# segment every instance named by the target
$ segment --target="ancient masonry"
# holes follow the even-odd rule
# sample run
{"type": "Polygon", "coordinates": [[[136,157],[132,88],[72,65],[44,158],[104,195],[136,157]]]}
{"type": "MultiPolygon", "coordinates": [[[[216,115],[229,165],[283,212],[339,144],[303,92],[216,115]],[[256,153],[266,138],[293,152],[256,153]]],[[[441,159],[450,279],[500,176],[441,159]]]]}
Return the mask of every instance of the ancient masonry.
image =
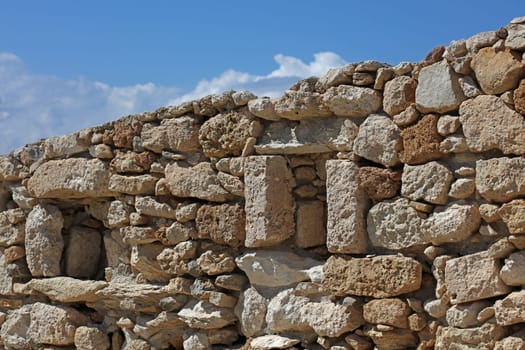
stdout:
{"type": "Polygon", "coordinates": [[[279,98],[259,98],[248,92],[230,92],[138,115],[68,135],[41,140],[0,157],[0,344],[6,349],[329,349],[333,350],[458,349],[525,349],[525,195],[525,16],[496,31],[486,32],[433,49],[423,62],[391,66],[370,60],[330,70],[325,76],[299,81],[279,98]]]}

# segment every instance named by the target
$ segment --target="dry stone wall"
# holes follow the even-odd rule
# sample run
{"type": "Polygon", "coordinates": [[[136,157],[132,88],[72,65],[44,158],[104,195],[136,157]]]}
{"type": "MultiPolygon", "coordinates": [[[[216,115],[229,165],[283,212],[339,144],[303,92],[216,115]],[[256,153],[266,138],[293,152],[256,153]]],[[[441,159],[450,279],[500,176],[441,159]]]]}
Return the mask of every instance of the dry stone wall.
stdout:
{"type": "Polygon", "coordinates": [[[433,49],[423,62],[391,66],[371,60],[330,70],[323,77],[300,80],[279,98],[259,98],[248,92],[228,92],[122,119],[115,122],[27,145],[0,159],[0,348],[11,349],[321,349],[341,350],[450,349],[525,349],[525,77],[525,16],[496,31],[486,32],[433,49]]]}

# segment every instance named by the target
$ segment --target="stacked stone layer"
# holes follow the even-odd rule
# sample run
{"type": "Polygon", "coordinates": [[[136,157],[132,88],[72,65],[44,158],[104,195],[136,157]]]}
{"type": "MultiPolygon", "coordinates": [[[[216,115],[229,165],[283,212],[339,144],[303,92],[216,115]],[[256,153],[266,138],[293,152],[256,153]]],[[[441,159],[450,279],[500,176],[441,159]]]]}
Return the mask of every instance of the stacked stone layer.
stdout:
{"type": "Polygon", "coordinates": [[[329,349],[333,350],[460,349],[525,349],[525,56],[525,16],[496,31],[481,33],[432,50],[422,63],[405,62],[392,66],[371,60],[329,70],[323,77],[300,80],[279,98],[257,97],[248,92],[228,92],[122,119],[73,134],[41,140],[0,158],[0,346],[6,349],[37,348],[60,349],[329,349]]]}

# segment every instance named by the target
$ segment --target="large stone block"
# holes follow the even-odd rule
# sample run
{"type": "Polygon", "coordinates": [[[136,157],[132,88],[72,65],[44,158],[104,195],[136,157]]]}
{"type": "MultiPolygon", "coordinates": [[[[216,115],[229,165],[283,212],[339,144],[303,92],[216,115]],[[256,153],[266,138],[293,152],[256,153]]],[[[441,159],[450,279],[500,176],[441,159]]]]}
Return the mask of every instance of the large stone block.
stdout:
{"type": "Polygon", "coordinates": [[[74,198],[97,197],[108,197],[114,194],[109,188],[110,173],[107,164],[98,159],[71,158],[63,160],[53,160],[43,163],[34,173],[27,183],[27,188],[31,195],[38,198],[74,198]]]}
{"type": "Polygon", "coordinates": [[[357,254],[366,253],[368,246],[366,230],[366,211],[368,207],[368,199],[366,194],[363,189],[359,184],[358,175],[359,169],[357,165],[351,161],[337,160],[329,160],[326,162],[327,180],[326,184],[327,190],[327,246],[329,251],[333,253],[340,253],[357,254]]]}
{"type": "Polygon", "coordinates": [[[297,203],[296,221],[297,229],[295,240],[296,245],[301,248],[306,248],[324,245],[326,241],[325,216],[325,211],[323,202],[315,200],[310,201],[301,201],[297,203]]]}
{"type": "Polygon", "coordinates": [[[163,150],[170,150],[184,152],[193,152],[200,148],[198,136],[200,122],[198,118],[184,116],[182,117],[163,120],[159,126],[143,129],[141,135],[142,145],[147,149],[159,153],[163,150]]]}
{"type": "Polygon", "coordinates": [[[329,88],[323,95],[323,101],[336,116],[347,117],[353,117],[357,118],[364,117],[379,110],[382,102],[381,98],[381,94],[377,91],[369,88],[346,85],[339,85],[339,86],[329,88]]]}
{"type": "Polygon", "coordinates": [[[222,204],[220,205],[203,205],[197,210],[196,223],[199,237],[204,238],[209,238],[217,243],[231,246],[237,248],[243,245],[245,238],[246,215],[243,208],[237,204],[222,204]]]}
{"type": "Polygon", "coordinates": [[[525,302],[525,290],[520,291],[511,293],[503,299],[496,301],[495,306],[495,312],[496,320],[499,325],[506,326],[525,322],[525,310],[524,306],[525,302]]]}
{"type": "Polygon", "coordinates": [[[453,179],[453,174],[447,167],[437,162],[433,161],[422,165],[411,166],[405,164],[402,175],[402,180],[401,195],[415,201],[424,200],[430,203],[443,205],[447,203],[449,189],[453,179]]]}
{"type": "Polygon", "coordinates": [[[522,170],[525,169],[525,159],[520,157],[514,158],[503,157],[501,158],[494,158],[486,160],[478,160],[476,163],[476,189],[484,198],[490,201],[501,202],[506,202],[520,196],[525,195],[525,172],[522,170]]]}
{"type": "Polygon", "coordinates": [[[437,331],[436,338],[435,350],[468,349],[493,349],[496,341],[502,338],[505,334],[504,328],[493,324],[488,323],[480,327],[464,329],[452,327],[439,327],[437,331]]]}
{"type": "Polygon", "coordinates": [[[501,266],[500,262],[496,259],[484,256],[483,253],[477,253],[448,260],[445,267],[445,285],[452,304],[457,304],[490,298],[510,292],[510,287],[506,286],[500,278],[499,273],[501,266]]]}
{"type": "Polygon", "coordinates": [[[293,177],[285,158],[280,156],[251,156],[245,162],[245,201],[246,223],[246,235],[245,246],[250,247],[258,247],[275,245],[291,237],[295,232],[295,204],[292,194],[293,177]]]}
{"type": "Polygon", "coordinates": [[[422,266],[417,260],[410,258],[390,255],[367,258],[352,258],[348,259],[340,257],[332,256],[328,259],[323,268],[324,275],[323,286],[334,294],[342,296],[349,295],[365,296],[377,298],[383,298],[395,296],[418,290],[420,288],[422,279],[422,266]]]}

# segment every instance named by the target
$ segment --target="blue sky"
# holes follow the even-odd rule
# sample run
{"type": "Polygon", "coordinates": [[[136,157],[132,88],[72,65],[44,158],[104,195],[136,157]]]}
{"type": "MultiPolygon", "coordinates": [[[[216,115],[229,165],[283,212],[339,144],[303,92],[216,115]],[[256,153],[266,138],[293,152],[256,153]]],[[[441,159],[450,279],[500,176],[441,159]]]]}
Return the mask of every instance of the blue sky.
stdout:
{"type": "Polygon", "coordinates": [[[514,17],[525,15],[523,1],[506,1],[499,3],[484,1],[323,1],[164,1],[18,1],[0,2],[0,155],[39,138],[71,132],[128,114],[136,113],[227,89],[249,89],[261,95],[278,95],[296,80],[308,76],[321,74],[329,68],[350,62],[372,59],[394,64],[404,61],[419,61],[435,46],[505,25],[514,17]]]}

